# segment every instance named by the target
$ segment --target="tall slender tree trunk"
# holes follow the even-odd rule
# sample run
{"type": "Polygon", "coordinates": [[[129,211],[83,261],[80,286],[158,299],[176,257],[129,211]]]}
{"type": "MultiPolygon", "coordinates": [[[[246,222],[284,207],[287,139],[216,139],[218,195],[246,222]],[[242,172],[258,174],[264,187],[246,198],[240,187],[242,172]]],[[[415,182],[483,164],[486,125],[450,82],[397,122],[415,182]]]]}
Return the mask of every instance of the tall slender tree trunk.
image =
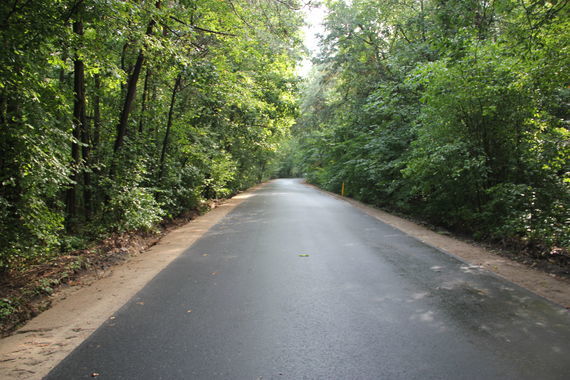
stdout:
{"type": "Polygon", "coordinates": [[[146,72],[145,78],[142,97],[142,101],[139,119],[138,130],[139,134],[143,133],[145,117],[146,109],[146,104],[148,96],[149,78],[151,76],[151,72],[148,68],[146,72]]]}
{"type": "MultiPolygon", "coordinates": [[[[10,225],[14,225],[18,226],[21,222],[20,209],[25,190],[22,185],[21,160],[18,160],[20,152],[18,148],[18,131],[22,131],[21,124],[21,112],[15,94],[17,90],[14,85],[4,87],[0,92],[1,96],[0,101],[2,109],[0,113],[0,152],[2,152],[0,163],[0,173],[7,178],[13,178],[12,183],[5,186],[0,186],[0,197],[6,202],[3,211],[2,222],[5,226],[10,225]]],[[[11,234],[3,234],[2,238],[4,242],[0,241],[0,246],[6,247],[6,243],[13,241],[15,235],[11,234]]],[[[0,262],[0,277],[8,271],[10,265],[6,259],[0,262]]]]}
{"type": "MultiPolygon", "coordinates": [[[[73,138],[71,149],[73,172],[71,176],[72,183],[67,190],[66,199],[66,206],[67,214],[66,227],[68,231],[72,231],[76,229],[77,207],[77,189],[79,186],[79,167],[81,160],[79,143],[82,138],[82,132],[86,125],[85,104],[84,64],[77,53],[74,62],[74,97],[73,120],[73,138]]],[[[79,36],[83,36],[83,24],[80,18],[73,23],[73,32],[79,36]]]]}
{"type": "MultiPolygon", "coordinates": [[[[153,122],[147,125],[148,131],[147,129],[147,134],[151,140],[155,141],[158,147],[159,137],[159,123],[153,122]]],[[[148,100],[149,104],[157,104],[158,100],[158,87],[155,83],[151,83],[152,85],[149,89],[148,100]]],[[[148,107],[151,108],[153,107],[148,107]]]]}
{"type": "Polygon", "coordinates": [[[164,168],[166,155],[170,134],[171,129],[175,103],[176,99],[176,95],[182,79],[182,72],[180,72],[175,81],[170,104],[167,121],[166,130],[164,138],[163,143],[160,160],[159,178],[162,178],[164,173],[164,168]]]}
{"type": "Polygon", "coordinates": [[[101,83],[99,74],[94,76],[94,81],[95,91],[93,101],[93,135],[92,148],[97,149],[100,140],[101,122],[100,100],[101,98],[100,93],[101,83]]]}
{"type": "Polygon", "coordinates": [[[97,178],[100,174],[101,170],[98,166],[92,164],[96,163],[97,157],[92,154],[92,152],[97,152],[100,142],[100,137],[102,124],[101,119],[101,79],[99,74],[94,75],[94,87],[92,103],[92,110],[93,114],[92,121],[92,125],[90,135],[90,149],[88,153],[89,157],[88,161],[90,168],[89,178],[84,178],[85,184],[85,189],[88,189],[87,193],[84,193],[85,204],[87,205],[86,210],[86,217],[89,221],[97,211],[99,203],[99,190],[96,185],[97,182],[93,183],[92,178],[93,177],[97,178]]]}
{"type": "MultiPolygon", "coordinates": [[[[140,48],[136,62],[130,75],[127,84],[125,99],[117,127],[117,133],[114,146],[114,152],[117,153],[124,143],[124,139],[127,133],[128,120],[136,95],[137,85],[145,58],[144,53],[144,49],[140,48]]],[[[151,19],[147,27],[146,34],[147,36],[152,34],[155,23],[154,19],[151,19]]],[[[160,1],[156,1],[156,7],[160,9],[160,1]]]]}
{"type": "Polygon", "coordinates": [[[114,146],[114,152],[117,152],[122,146],[124,142],[124,139],[127,133],[128,120],[136,94],[137,84],[144,61],[144,54],[141,48],[132,72],[128,80],[127,90],[117,129],[117,133],[114,146]]]}
{"type": "Polygon", "coordinates": [[[82,154],[84,163],[87,167],[83,171],[83,197],[84,215],[86,220],[90,220],[92,215],[93,206],[92,205],[91,171],[89,167],[91,163],[91,159],[90,155],[91,151],[91,141],[89,130],[89,124],[86,120],[82,125],[81,134],[82,150],[82,154]]]}
{"type": "MultiPolygon", "coordinates": [[[[121,50],[120,63],[120,67],[123,72],[128,72],[132,68],[127,68],[126,59],[127,61],[127,54],[130,43],[128,39],[123,45],[122,49],[121,50]]],[[[120,85],[121,92],[121,96],[123,96],[125,92],[125,87],[126,87],[125,83],[121,82],[121,87],[120,85]]]]}

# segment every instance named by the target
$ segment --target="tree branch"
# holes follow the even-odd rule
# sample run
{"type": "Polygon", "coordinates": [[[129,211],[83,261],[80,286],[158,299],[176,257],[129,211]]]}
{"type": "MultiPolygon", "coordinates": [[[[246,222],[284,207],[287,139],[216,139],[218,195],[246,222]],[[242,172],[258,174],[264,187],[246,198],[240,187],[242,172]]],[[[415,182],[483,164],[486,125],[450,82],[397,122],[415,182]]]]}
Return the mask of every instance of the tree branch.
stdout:
{"type": "Polygon", "coordinates": [[[251,29],[254,29],[242,16],[237,10],[235,6],[231,0],[227,0],[235,15],[246,25],[251,29]]]}
{"type": "Polygon", "coordinates": [[[178,22],[191,28],[202,32],[227,36],[236,37],[237,35],[230,33],[226,32],[216,31],[200,27],[194,25],[190,25],[185,22],[174,16],[170,16],[172,19],[178,22]]]}

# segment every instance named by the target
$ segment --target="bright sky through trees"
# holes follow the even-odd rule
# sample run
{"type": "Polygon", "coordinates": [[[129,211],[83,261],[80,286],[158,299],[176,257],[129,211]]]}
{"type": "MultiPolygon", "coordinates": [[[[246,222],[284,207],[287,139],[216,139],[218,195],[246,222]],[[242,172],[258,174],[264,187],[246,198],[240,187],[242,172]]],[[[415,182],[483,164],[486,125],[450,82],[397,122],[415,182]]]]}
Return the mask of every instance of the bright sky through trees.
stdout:
{"type": "Polygon", "coordinates": [[[324,28],[322,24],[325,16],[325,8],[322,6],[309,5],[304,8],[304,16],[306,24],[302,29],[304,34],[304,44],[309,51],[310,56],[304,59],[298,69],[301,76],[306,77],[312,66],[311,59],[317,55],[319,50],[318,41],[318,35],[324,33],[324,28]]]}

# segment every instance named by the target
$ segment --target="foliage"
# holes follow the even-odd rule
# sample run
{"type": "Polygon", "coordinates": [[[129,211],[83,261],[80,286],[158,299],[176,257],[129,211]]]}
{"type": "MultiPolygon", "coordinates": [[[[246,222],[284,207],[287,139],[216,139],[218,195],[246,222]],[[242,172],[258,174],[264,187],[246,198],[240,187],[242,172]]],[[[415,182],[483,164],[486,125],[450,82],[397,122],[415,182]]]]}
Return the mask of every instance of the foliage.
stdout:
{"type": "Polygon", "coordinates": [[[11,315],[16,312],[16,308],[13,304],[15,303],[9,299],[3,298],[1,299],[0,300],[0,320],[5,318],[11,315]]]}
{"type": "Polygon", "coordinates": [[[295,150],[283,167],[289,173],[303,173],[308,180],[336,192],[344,182],[348,195],[382,206],[387,206],[421,216],[433,222],[481,237],[509,242],[518,241],[546,252],[553,247],[570,247],[570,171],[570,133],[568,55],[570,16],[567,2],[423,0],[354,0],[350,2],[332,0],[326,2],[329,11],[321,56],[304,89],[301,117],[293,128],[295,150]]]}

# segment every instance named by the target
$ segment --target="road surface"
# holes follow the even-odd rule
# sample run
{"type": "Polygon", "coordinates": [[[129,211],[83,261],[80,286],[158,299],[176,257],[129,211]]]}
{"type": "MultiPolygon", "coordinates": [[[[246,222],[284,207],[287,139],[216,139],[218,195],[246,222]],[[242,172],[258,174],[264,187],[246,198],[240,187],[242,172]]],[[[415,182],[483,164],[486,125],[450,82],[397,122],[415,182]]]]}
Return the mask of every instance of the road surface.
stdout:
{"type": "Polygon", "coordinates": [[[347,203],[302,184],[297,180],[281,179],[264,186],[238,207],[162,272],[48,375],[48,379],[75,379],[96,377],[102,379],[547,379],[570,379],[570,318],[567,311],[510,283],[434,249],[367,215],[347,203]]]}

